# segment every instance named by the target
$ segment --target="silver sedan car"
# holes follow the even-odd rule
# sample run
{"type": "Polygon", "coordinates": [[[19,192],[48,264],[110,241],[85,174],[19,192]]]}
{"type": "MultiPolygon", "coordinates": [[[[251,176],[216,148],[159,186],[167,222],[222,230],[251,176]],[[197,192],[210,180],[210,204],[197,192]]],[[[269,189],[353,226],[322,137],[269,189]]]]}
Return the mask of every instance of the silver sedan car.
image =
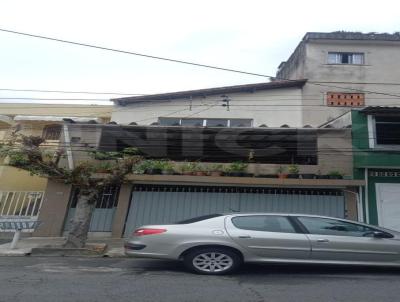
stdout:
{"type": "Polygon", "coordinates": [[[363,265],[396,266],[400,267],[400,232],[338,218],[310,215],[297,214],[253,213],[241,214],[215,214],[195,218],[168,225],[154,225],[144,226],[135,230],[131,236],[125,243],[125,254],[130,256],[182,260],[187,268],[196,273],[217,275],[230,273],[237,269],[243,262],[297,263],[363,265]]]}

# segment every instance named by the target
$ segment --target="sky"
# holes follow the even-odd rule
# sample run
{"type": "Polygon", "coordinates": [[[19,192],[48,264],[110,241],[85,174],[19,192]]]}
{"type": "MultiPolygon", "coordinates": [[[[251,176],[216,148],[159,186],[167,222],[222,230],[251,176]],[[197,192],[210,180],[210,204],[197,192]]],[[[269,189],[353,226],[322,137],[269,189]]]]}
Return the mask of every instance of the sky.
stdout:
{"type": "MultiPolygon", "coordinates": [[[[184,0],[109,1],[75,0],[1,0],[0,5],[0,28],[135,52],[274,76],[280,62],[287,59],[306,32],[311,31],[327,32],[340,30],[351,31],[392,33],[400,30],[400,2],[395,0],[367,1],[346,1],[282,0],[278,1],[256,0],[241,1],[231,0],[204,0],[200,1],[184,0]]],[[[148,94],[252,83],[267,82],[268,78],[226,72],[110,52],[0,32],[0,102],[19,102],[13,98],[23,97],[38,98],[38,102],[69,103],[74,102],[65,100],[55,101],[45,100],[51,98],[86,98],[97,99],[86,103],[108,104],[107,99],[118,96],[106,94],[66,94],[23,92],[12,92],[1,89],[29,89],[102,92],[134,94],[148,94]]]]}

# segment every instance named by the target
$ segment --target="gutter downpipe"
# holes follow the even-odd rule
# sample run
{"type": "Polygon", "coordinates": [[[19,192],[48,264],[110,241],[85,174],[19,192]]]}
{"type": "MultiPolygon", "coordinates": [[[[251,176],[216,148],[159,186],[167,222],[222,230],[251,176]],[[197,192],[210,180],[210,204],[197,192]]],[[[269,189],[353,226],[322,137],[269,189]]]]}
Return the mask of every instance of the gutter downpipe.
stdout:
{"type": "Polygon", "coordinates": [[[365,186],[366,190],[365,191],[365,206],[366,222],[368,223],[370,222],[369,215],[369,208],[368,191],[369,187],[368,186],[368,168],[365,168],[364,172],[365,186]]]}
{"type": "Polygon", "coordinates": [[[363,186],[359,186],[359,194],[357,196],[357,205],[358,219],[360,222],[364,222],[364,218],[363,197],[363,186]]]}
{"type": "Polygon", "coordinates": [[[72,154],[71,144],[69,132],[68,126],[65,122],[63,126],[65,144],[66,148],[67,157],[68,161],[68,166],[71,171],[74,167],[73,159],[72,154]]]}

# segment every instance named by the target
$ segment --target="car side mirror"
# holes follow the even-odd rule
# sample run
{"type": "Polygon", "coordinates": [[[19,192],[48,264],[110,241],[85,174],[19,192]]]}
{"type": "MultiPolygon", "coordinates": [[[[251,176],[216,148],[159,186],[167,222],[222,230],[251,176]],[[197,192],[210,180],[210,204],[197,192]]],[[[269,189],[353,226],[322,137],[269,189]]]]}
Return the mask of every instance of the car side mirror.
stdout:
{"type": "Polygon", "coordinates": [[[374,231],[373,233],[373,237],[376,238],[391,238],[394,237],[386,233],[378,231],[374,231]]]}
{"type": "Polygon", "coordinates": [[[372,232],[368,232],[363,235],[363,236],[367,237],[382,238],[393,238],[393,236],[391,234],[379,231],[370,231],[372,232]]]}

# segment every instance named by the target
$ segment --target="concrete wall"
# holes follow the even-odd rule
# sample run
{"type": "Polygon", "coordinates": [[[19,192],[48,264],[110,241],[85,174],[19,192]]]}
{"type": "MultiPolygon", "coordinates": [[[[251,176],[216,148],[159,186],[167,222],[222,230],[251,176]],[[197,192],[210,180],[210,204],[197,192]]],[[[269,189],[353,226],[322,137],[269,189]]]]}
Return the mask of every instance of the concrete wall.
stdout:
{"type": "MultiPolygon", "coordinates": [[[[374,91],[398,95],[399,89],[400,75],[398,71],[400,67],[400,41],[344,40],[327,40],[315,39],[302,42],[285,65],[277,74],[283,78],[296,79],[305,78],[309,80],[302,89],[303,104],[310,105],[303,108],[303,123],[318,126],[350,110],[350,107],[326,107],[326,92],[359,92],[352,89],[374,91]],[[364,53],[364,65],[340,64],[327,64],[328,52],[355,52],[364,53]],[[313,81],[319,82],[319,84],[338,87],[329,87],[316,85],[309,83],[313,81]]],[[[365,93],[365,105],[400,105],[400,98],[393,96],[365,93]]]]}
{"type": "Polygon", "coordinates": [[[65,219],[67,213],[71,190],[71,186],[62,183],[49,180],[47,186],[46,191],[40,212],[38,220],[43,222],[33,234],[33,236],[47,236],[51,237],[53,236],[57,237],[62,235],[65,219]]]}
{"type": "MultiPolygon", "coordinates": [[[[339,87],[332,87],[320,86],[307,83],[303,89],[303,96],[304,104],[321,105],[326,105],[326,92],[358,92],[352,89],[382,92],[388,94],[398,94],[399,86],[394,84],[400,82],[400,74],[398,71],[400,67],[400,42],[370,41],[318,41],[312,41],[307,44],[306,61],[304,68],[304,76],[311,81],[326,82],[321,84],[339,87]],[[327,64],[328,52],[357,52],[364,53],[365,65],[338,64],[327,64]]],[[[350,107],[326,107],[321,110],[320,108],[304,108],[303,115],[304,122],[316,126],[336,117],[350,110],[350,107]]],[[[400,100],[398,97],[376,94],[365,93],[365,103],[367,106],[374,105],[380,106],[389,105],[400,105],[400,100]]]]}
{"type": "Polygon", "coordinates": [[[157,122],[159,117],[167,117],[220,118],[247,118],[255,120],[253,126],[257,127],[262,124],[266,124],[270,127],[279,127],[284,124],[288,124],[293,127],[302,127],[303,125],[301,114],[301,94],[301,88],[280,88],[268,90],[244,93],[238,93],[226,94],[230,99],[230,110],[223,106],[221,95],[208,96],[204,98],[195,98],[191,101],[188,99],[177,99],[155,102],[149,101],[123,106],[115,106],[112,113],[112,120],[120,124],[128,124],[132,122],[136,122],[140,125],[149,125],[154,122],[157,122]]]}
{"type": "Polygon", "coordinates": [[[121,187],[119,192],[118,203],[116,211],[114,215],[112,230],[112,237],[122,237],[124,230],[126,218],[128,213],[130,204],[132,188],[132,184],[128,183],[129,184],[123,184],[121,187]]]}

